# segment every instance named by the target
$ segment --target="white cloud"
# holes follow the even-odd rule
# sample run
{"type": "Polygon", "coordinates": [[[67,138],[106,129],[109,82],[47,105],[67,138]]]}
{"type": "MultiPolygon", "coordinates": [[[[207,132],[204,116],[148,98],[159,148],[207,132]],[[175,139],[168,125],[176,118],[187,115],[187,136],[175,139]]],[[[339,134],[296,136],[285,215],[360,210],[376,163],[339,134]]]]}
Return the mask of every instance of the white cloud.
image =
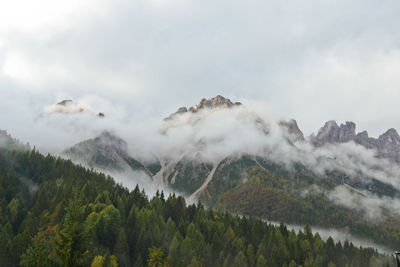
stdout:
{"type": "Polygon", "coordinates": [[[119,107],[123,107],[133,120],[142,117],[153,120],[166,116],[180,106],[196,104],[200,98],[221,94],[230,98],[256,99],[274,108],[287,117],[295,118],[306,135],[316,130],[329,118],[341,121],[352,120],[358,123],[360,130],[367,129],[375,136],[390,127],[399,128],[400,120],[396,115],[400,110],[397,104],[399,77],[399,46],[400,34],[397,28],[400,22],[398,1],[306,1],[290,3],[275,0],[263,1],[200,1],[106,1],[26,1],[2,1],[0,10],[0,114],[15,114],[12,118],[2,116],[2,127],[29,138],[18,126],[31,119],[27,114],[36,112],[44,106],[54,104],[60,94],[76,100],[86,95],[96,95],[119,107]]]}
{"type": "Polygon", "coordinates": [[[22,56],[17,53],[15,53],[9,52],[6,57],[2,70],[3,74],[12,78],[16,79],[25,80],[29,80],[33,79],[33,76],[30,70],[29,64],[26,61],[22,56]]]}
{"type": "Polygon", "coordinates": [[[334,190],[328,193],[328,198],[336,204],[358,211],[361,211],[367,219],[375,221],[382,221],[387,219],[388,215],[400,216],[400,199],[383,196],[380,197],[372,193],[365,190],[361,190],[360,192],[352,192],[350,189],[343,186],[337,186],[334,190]]]}
{"type": "Polygon", "coordinates": [[[96,1],[90,0],[86,1],[72,0],[67,1],[55,0],[37,0],[33,1],[25,0],[14,0],[12,1],[2,1],[0,4],[0,33],[8,33],[14,31],[19,31],[26,34],[30,34],[34,33],[43,36],[50,30],[64,28],[71,24],[76,23],[88,14],[90,15],[99,11],[99,7],[103,8],[107,1],[96,1]],[[43,30],[47,32],[39,33],[43,30]]]}
{"type": "Polygon", "coordinates": [[[46,65],[38,64],[35,59],[29,58],[29,55],[25,55],[23,52],[16,50],[11,50],[6,53],[1,73],[5,76],[12,79],[17,83],[23,86],[27,86],[31,90],[33,89],[40,92],[46,91],[45,88],[40,87],[44,84],[47,84],[55,81],[56,80],[66,80],[67,76],[65,70],[62,66],[58,65],[52,65],[48,64],[46,65]]]}

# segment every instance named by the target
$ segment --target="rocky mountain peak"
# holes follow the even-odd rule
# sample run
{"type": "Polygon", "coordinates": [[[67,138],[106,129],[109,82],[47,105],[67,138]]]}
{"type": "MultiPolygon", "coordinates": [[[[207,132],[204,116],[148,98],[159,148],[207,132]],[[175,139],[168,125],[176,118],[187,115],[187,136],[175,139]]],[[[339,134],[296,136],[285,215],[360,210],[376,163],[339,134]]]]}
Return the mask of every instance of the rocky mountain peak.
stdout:
{"type": "Polygon", "coordinates": [[[75,103],[71,100],[67,99],[68,100],[63,100],[57,103],[56,105],[60,105],[65,106],[75,103]]]}
{"type": "Polygon", "coordinates": [[[329,120],[331,121],[327,121],[322,128],[318,131],[318,135],[316,136],[323,137],[331,135],[331,133],[335,132],[339,130],[339,127],[336,121],[334,120],[329,120]]]}
{"type": "Polygon", "coordinates": [[[59,102],[55,105],[55,113],[80,113],[85,111],[85,109],[77,102],[75,102],[72,100],[67,99],[59,102]]]}
{"type": "Polygon", "coordinates": [[[400,136],[396,130],[392,128],[388,130],[377,138],[369,137],[368,132],[364,131],[357,134],[355,130],[356,126],[355,123],[347,121],[346,123],[339,126],[335,121],[328,121],[318,132],[317,136],[313,135],[309,137],[314,146],[322,146],[328,143],[345,143],[351,141],[363,146],[368,149],[373,149],[377,152],[376,156],[390,159],[392,161],[400,163],[400,136]]]}
{"type": "Polygon", "coordinates": [[[53,114],[57,113],[64,114],[71,114],[87,112],[91,113],[99,118],[104,118],[105,116],[104,112],[97,112],[97,113],[90,107],[78,101],[74,101],[69,99],[65,99],[51,106],[47,107],[45,112],[48,114],[53,114]]]}
{"type": "Polygon", "coordinates": [[[317,136],[312,137],[312,141],[315,145],[319,146],[328,143],[340,143],[347,142],[353,140],[356,136],[356,126],[354,122],[348,121],[344,124],[338,125],[336,121],[333,120],[326,122],[324,126],[319,130],[317,136]]]}
{"type": "Polygon", "coordinates": [[[294,142],[296,141],[300,141],[304,140],[304,136],[303,133],[298,126],[297,121],[293,119],[288,120],[290,121],[280,121],[279,124],[282,127],[286,130],[289,135],[288,137],[290,141],[294,142]]]}
{"type": "Polygon", "coordinates": [[[126,151],[127,147],[127,143],[122,139],[111,132],[107,131],[103,131],[99,136],[94,139],[94,142],[97,143],[98,146],[108,147],[119,150],[126,151]]]}
{"type": "Polygon", "coordinates": [[[184,113],[188,112],[188,109],[185,107],[180,107],[177,111],[176,113],[184,113]]]}
{"type": "Polygon", "coordinates": [[[339,138],[339,142],[347,142],[353,140],[356,136],[356,130],[355,132],[356,127],[355,123],[350,121],[346,121],[346,123],[340,125],[339,138]]]}
{"type": "Polygon", "coordinates": [[[68,149],[63,152],[64,155],[71,156],[77,155],[81,156],[85,154],[101,154],[106,155],[117,154],[121,154],[125,155],[127,152],[127,143],[122,139],[111,132],[107,131],[103,131],[100,135],[94,138],[83,141],[68,149]]]}
{"type": "Polygon", "coordinates": [[[357,134],[357,137],[360,138],[369,138],[368,132],[364,130],[364,131],[361,132],[357,134]]]}
{"type": "Polygon", "coordinates": [[[218,96],[209,99],[203,98],[200,102],[200,103],[195,106],[189,108],[188,111],[193,112],[193,113],[205,108],[229,108],[235,105],[239,105],[242,103],[238,102],[234,103],[231,100],[224,97],[220,95],[216,95],[218,96]]]}
{"type": "Polygon", "coordinates": [[[240,102],[232,102],[231,100],[220,95],[218,95],[215,97],[207,99],[205,98],[201,99],[200,103],[196,105],[189,108],[184,107],[180,107],[177,111],[166,118],[166,120],[171,119],[176,115],[179,114],[187,113],[188,112],[195,113],[203,109],[227,108],[232,108],[230,107],[242,105],[240,102]]]}
{"type": "Polygon", "coordinates": [[[315,145],[320,146],[326,143],[332,143],[339,139],[338,138],[340,129],[338,125],[335,120],[330,120],[325,123],[323,127],[321,127],[316,136],[311,136],[312,141],[315,145]]]}
{"type": "Polygon", "coordinates": [[[103,171],[107,171],[140,170],[151,175],[153,174],[140,162],[129,155],[127,142],[113,133],[108,131],[103,131],[100,135],[92,139],[89,139],[81,142],[68,149],[64,150],[62,154],[68,158],[91,167],[99,168],[103,171]]]}
{"type": "Polygon", "coordinates": [[[387,130],[384,134],[380,135],[378,139],[382,144],[400,144],[400,137],[397,131],[393,128],[387,130]]]}

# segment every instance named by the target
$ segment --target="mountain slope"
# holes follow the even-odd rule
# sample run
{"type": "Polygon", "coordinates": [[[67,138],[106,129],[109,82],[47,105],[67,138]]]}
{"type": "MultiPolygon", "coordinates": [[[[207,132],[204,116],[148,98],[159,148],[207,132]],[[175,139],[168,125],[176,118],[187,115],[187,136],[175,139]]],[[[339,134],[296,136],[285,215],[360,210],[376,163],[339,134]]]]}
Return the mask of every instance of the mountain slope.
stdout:
{"type": "MultiPolygon", "coordinates": [[[[399,181],[397,177],[400,171],[386,156],[380,156],[378,149],[371,146],[363,145],[365,134],[355,134],[355,123],[349,122],[339,127],[335,121],[327,122],[317,135],[305,139],[295,120],[286,121],[281,119],[269,121],[241,104],[236,104],[221,96],[209,99],[203,99],[199,104],[189,108],[182,108],[164,120],[160,128],[160,135],[166,137],[166,141],[177,139],[188,140],[175,147],[170,147],[163,153],[154,152],[161,161],[156,166],[156,171],[151,171],[152,177],[156,184],[168,187],[186,196],[190,202],[195,202],[199,199],[209,207],[236,213],[259,217],[270,220],[296,224],[309,224],[315,226],[343,229],[360,237],[370,239],[394,249],[400,246],[400,237],[396,227],[400,222],[400,216],[396,205],[400,205],[399,181]]],[[[92,142],[88,145],[104,160],[103,166],[122,166],[109,151],[121,155],[116,144],[109,142],[113,148],[109,148],[101,142],[92,142]]],[[[381,137],[379,142],[372,138],[369,143],[378,143],[386,149],[396,143],[397,137],[395,131],[390,131],[381,137]]],[[[122,158],[131,158],[125,150],[122,158]]],[[[142,169],[151,169],[140,162],[142,169]]],[[[86,154],[93,155],[84,150],[81,156],[86,154]]]]}
{"type": "Polygon", "coordinates": [[[186,206],[184,198],[171,196],[166,200],[163,195],[157,194],[151,201],[137,188],[131,192],[117,184],[110,178],[75,165],[68,161],[50,156],[44,156],[35,151],[23,153],[0,150],[0,266],[95,266],[100,263],[109,266],[248,266],[296,266],[300,264],[307,266],[343,266],[347,264],[354,266],[381,266],[386,263],[395,266],[392,258],[379,254],[374,249],[356,248],[350,243],[334,243],[331,237],[325,243],[318,234],[312,234],[309,227],[298,233],[288,230],[284,225],[278,226],[269,225],[257,219],[240,218],[210,210],[206,210],[201,206],[186,206]],[[34,194],[20,179],[29,179],[36,187],[34,194]]]}
{"type": "Polygon", "coordinates": [[[93,167],[102,170],[122,171],[127,169],[143,171],[151,176],[160,169],[156,164],[144,166],[144,164],[128,155],[127,143],[116,135],[109,132],[103,132],[101,135],[93,139],[86,140],[79,143],[70,148],[66,149],[62,154],[66,157],[72,159],[73,161],[80,162],[89,167],[93,167]]]}
{"type": "Polygon", "coordinates": [[[12,137],[6,131],[2,130],[0,130],[0,148],[11,150],[25,151],[30,149],[29,144],[24,144],[20,141],[12,137]]]}
{"type": "MultiPolygon", "coordinates": [[[[205,192],[203,198],[205,202],[220,209],[247,215],[257,216],[272,221],[280,221],[293,224],[307,224],[329,228],[346,229],[356,236],[374,240],[378,243],[394,248],[400,245],[395,225],[400,224],[400,217],[388,213],[382,214],[382,221],[372,220],[365,217],[365,211],[354,210],[337,204],[330,199],[330,192],[341,185],[339,181],[332,179],[318,179],[311,173],[305,170],[290,171],[278,170],[283,167],[270,165],[263,163],[264,167],[248,162],[249,166],[245,176],[232,173],[232,167],[220,170],[205,192]]],[[[235,165],[243,165],[248,159],[235,163],[235,165]]]]}
{"type": "MultiPolygon", "coordinates": [[[[380,137],[378,143],[371,139],[370,143],[377,143],[379,147],[366,146],[355,132],[355,124],[350,122],[339,126],[333,121],[327,123],[316,137],[310,137],[312,147],[304,137],[295,120],[287,122],[279,120],[275,126],[257,116],[250,115],[245,109],[240,115],[240,119],[248,120],[255,125],[260,125],[266,141],[274,135],[273,128],[277,127],[282,137],[276,145],[287,146],[283,151],[289,158],[291,153],[308,153],[305,159],[297,158],[288,164],[284,161],[275,159],[280,153],[279,146],[258,154],[244,153],[234,153],[210,162],[202,159],[201,155],[203,147],[219,145],[203,143],[199,146],[195,157],[182,157],[174,162],[168,161],[168,167],[164,169],[163,181],[176,190],[187,195],[192,202],[199,198],[210,207],[253,216],[257,216],[270,220],[296,224],[308,224],[330,228],[345,229],[358,236],[395,248],[400,245],[396,227],[400,222],[400,215],[395,209],[395,205],[386,205],[384,201],[400,203],[399,192],[393,184],[384,182],[378,177],[390,164],[380,166],[377,159],[375,165],[370,165],[370,159],[365,158],[363,149],[346,145],[352,141],[369,149],[378,151],[378,157],[389,158],[383,151],[391,151],[389,148],[396,144],[396,132],[392,130],[380,137]],[[307,157],[315,153],[310,159],[316,161],[316,166],[308,166],[307,157]],[[374,200],[380,204],[372,205],[365,204],[374,200]],[[326,166],[325,170],[315,171],[321,166],[326,166]],[[362,168],[350,172],[349,167],[362,168]],[[342,143],[344,147],[334,147],[342,143]],[[301,152],[304,146],[308,150],[301,152]],[[355,159],[354,164],[347,164],[355,159]],[[334,146],[324,148],[329,144],[334,146]],[[343,152],[350,154],[342,156],[343,152]],[[331,157],[331,150],[335,151],[331,157]],[[368,171],[373,169],[379,172],[368,171]]],[[[214,99],[204,100],[197,106],[202,108],[182,108],[168,118],[179,123],[166,122],[176,128],[199,124],[213,114],[225,110],[232,110],[236,108],[231,101],[218,96],[214,99]],[[220,103],[208,107],[200,104],[203,103],[220,103]],[[203,111],[203,116],[196,115],[203,111]]],[[[236,140],[245,144],[248,140],[236,140]]],[[[225,114],[235,116],[234,112],[225,114]]],[[[197,131],[207,131],[201,128],[197,131]]],[[[260,143],[260,148],[265,144],[260,143]]]]}

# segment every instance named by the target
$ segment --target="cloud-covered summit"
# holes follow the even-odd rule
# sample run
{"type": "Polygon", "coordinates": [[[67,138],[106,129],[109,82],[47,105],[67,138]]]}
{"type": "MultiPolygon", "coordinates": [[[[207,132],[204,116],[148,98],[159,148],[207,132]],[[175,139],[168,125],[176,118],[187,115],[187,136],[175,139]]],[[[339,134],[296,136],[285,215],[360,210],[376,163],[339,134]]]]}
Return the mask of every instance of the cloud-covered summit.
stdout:
{"type": "Polygon", "coordinates": [[[59,102],[54,105],[49,106],[45,108],[45,114],[49,115],[58,113],[61,114],[71,114],[87,112],[97,116],[97,117],[102,118],[106,115],[102,112],[96,112],[92,107],[87,104],[80,101],[75,102],[75,101],[67,99],[68,100],[63,100],[59,102]]]}
{"type": "Polygon", "coordinates": [[[194,106],[188,108],[186,107],[180,107],[177,111],[166,118],[165,120],[169,120],[173,119],[174,116],[188,112],[195,113],[200,111],[204,109],[228,108],[229,108],[242,105],[242,103],[238,102],[233,103],[231,100],[220,95],[215,96],[217,97],[213,97],[209,99],[203,98],[201,99],[200,103],[194,106]]]}

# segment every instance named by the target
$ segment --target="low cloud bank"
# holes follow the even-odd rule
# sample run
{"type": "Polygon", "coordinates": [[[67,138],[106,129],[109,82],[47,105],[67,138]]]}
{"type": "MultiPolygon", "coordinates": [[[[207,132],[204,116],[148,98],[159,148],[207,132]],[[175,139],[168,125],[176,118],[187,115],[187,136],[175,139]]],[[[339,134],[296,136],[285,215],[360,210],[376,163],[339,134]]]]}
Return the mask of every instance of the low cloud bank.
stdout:
{"type": "MultiPolygon", "coordinates": [[[[322,240],[326,241],[331,236],[336,243],[340,241],[342,245],[347,241],[353,243],[354,246],[359,247],[365,247],[363,248],[369,247],[373,248],[377,250],[381,253],[389,254],[393,254],[392,250],[386,247],[377,244],[371,240],[364,239],[353,235],[348,231],[344,230],[332,229],[312,226],[311,228],[313,233],[318,233],[322,240]]],[[[304,232],[304,225],[285,224],[289,230],[302,231],[304,232]]],[[[270,221],[266,221],[278,226],[280,223],[270,221]]]]}
{"type": "MultiPolygon", "coordinates": [[[[256,155],[285,166],[290,169],[296,164],[300,163],[322,178],[326,177],[326,172],[337,171],[351,178],[355,178],[368,185],[372,178],[391,185],[398,190],[400,189],[400,167],[386,159],[375,157],[376,152],[351,142],[340,144],[332,144],[316,148],[307,140],[291,138],[292,133],[280,123],[285,119],[269,109],[263,103],[240,100],[244,105],[227,108],[204,109],[194,113],[189,112],[175,116],[169,120],[147,117],[141,114],[129,113],[126,107],[113,105],[110,101],[94,96],[85,96],[76,103],[87,103],[87,106],[102,110],[108,115],[104,119],[98,119],[84,112],[69,114],[58,113],[36,119],[31,131],[40,136],[39,140],[45,143],[44,152],[60,152],[78,142],[98,135],[105,130],[111,130],[127,142],[130,156],[142,161],[152,161],[156,159],[166,163],[181,161],[182,158],[211,164],[227,157],[245,155],[256,155]],[[45,141],[42,136],[47,136],[45,141]]],[[[340,205],[340,199],[348,197],[338,189],[332,195],[331,199],[340,205]]],[[[152,191],[153,186],[143,183],[142,175],[137,175],[142,187],[152,191]]],[[[125,175],[119,180],[130,186],[131,181],[124,178],[132,175],[125,175]]],[[[367,216],[380,216],[374,210],[367,216]]],[[[351,200],[357,205],[361,202],[354,197],[351,200]]],[[[363,199],[361,203],[366,207],[371,206],[363,199]]],[[[371,195],[371,202],[378,201],[371,195]]],[[[394,206],[388,210],[396,210],[394,206]]],[[[384,203],[386,199],[378,203],[384,203]]]]}
{"type": "Polygon", "coordinates": [[[372,178],[391,185],[400,190],[400,167],[384,158],[375,158],[376,151],[364,147],[353,142],[327,145],[317,148],[306,140],[299,140],[292,142],[288,137],[291,133],[280,124],[282,118],[264,112],[265,110],[247,108],[243,106],[227,109],[206,110],[196,113],[192,113],[175,116],[173,120],[166,121],[160,127],[161,134],[155,138],[160,142],[156,154],[162,157],[178,160],[184,154],[186,158],[212,163],[233,155],[256,155],[267,159],[290,168],[295,164],[302,164],[321,177],[325,177],[327,172],[338,171],[349,177],[356,178],[367,184],[372,178]]]}
{"type": "Polygon", "coordinates": [[[113,177],[116,182],[121,184],[126,187],[130,190],[133,190],[138,184],[140,189],[145,191],[147,196],[151,197],[155,195],[158,190],[163,191],[166,196],[169,194],[174,192],[168,188],[158,184],[152,180],[150,176],[146,172],[142,171],[138,171],[125,169],[124,171],[119,171],[99,170],[113,177]]]}
{"type": "Polygon", "coordinates": [[[386,218],[391,215],[400,216],[400,199],[384,196],[380,196],[371,193],[365,190],[359,190],[355,191],[348,188],[344,186],[337,186],[334,190],[328,193],[328,198],[336,204],[347,208],[352,209],[359,211],[363,213],[366,219],[380,221],[386,218]]]}

